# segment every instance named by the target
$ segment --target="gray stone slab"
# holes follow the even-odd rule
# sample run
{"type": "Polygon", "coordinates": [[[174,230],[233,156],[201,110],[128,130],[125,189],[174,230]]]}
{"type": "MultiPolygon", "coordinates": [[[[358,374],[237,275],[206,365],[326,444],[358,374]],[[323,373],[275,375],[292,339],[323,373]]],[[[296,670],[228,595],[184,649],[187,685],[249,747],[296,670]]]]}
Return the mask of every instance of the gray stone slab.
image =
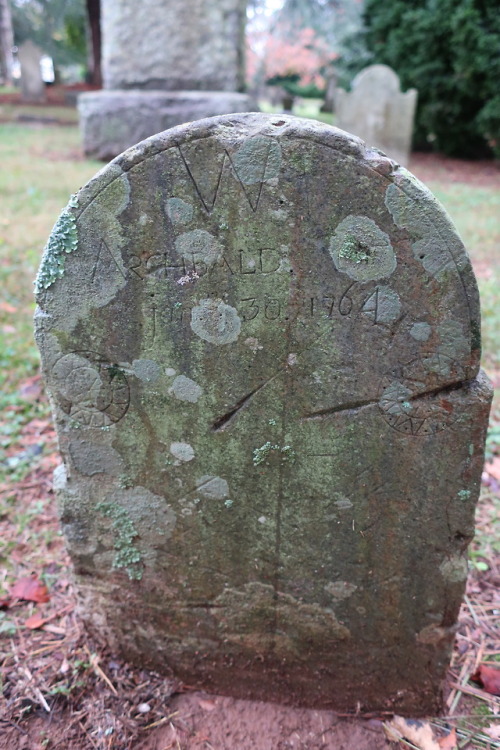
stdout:
{"type": "Polygon", "coordinates": [[[220,0],[208,3],[204,0],[183,0],[175,2],[163,0],[142,0],[139,11],[136,0],[102,0],[103,64],[104,88],[109,89],[145,89],[225,91],[242,91],[244,86],[243,54],[246,5],[246,0],[220,0]]]}
{"type": "Polygon", "coordinates": [[[234,696],[352,712],[391,711],[413,715],[434,714],[441,707],[441,690],[467,574],[466,544],[472,539],[491,389],[479,366],[479,302],[469,259],[446,213],[420,181],[353,136],[318,123],[280,115],[245,115],[215,118],[172,129],[134,147],[109,164],[72,199],[53,230],[38,276],[36,330],[65,466],[56,474],[61,520],[77,575],[82,615],[93,632],[131,660],[177,674],[189,684],[234,696]]]}
{"type": "Polygon", "coordinates": [[[25,101],[38,102],[45,100],[45,85],[42,78],[40,63],[43,53],[41,49],[31,40],[26,40],[19,48],[18,53],[18,57],[21,68],[21,85],[22,97],[25,101]]]}
{"type": "Polygon", "coordinates": [[[88,157],[103,160],[108,160],[146,138],[174,126],[206,117],[239,112],[247,112],[257,109],[252,97],[242,93],[219,91],[214,92],[208,91],[146,91],[136,90],[104,91],[89,92],[79,95],[78,104],[84,151],[88,157]]]}
{"type": "Polygon", "coordinates": [[[340,128],[358,135],[369,145],[378,148],[404,166],[408,164],[411,146],[414,116],[417,100],[417,91],[413,89],[401,94],[399,78],[389,66],[377,64],[370,66],[359,73],[354,79],[349,93],[340,88],[336,90],[335,101],[336,123],[340,128]]]}

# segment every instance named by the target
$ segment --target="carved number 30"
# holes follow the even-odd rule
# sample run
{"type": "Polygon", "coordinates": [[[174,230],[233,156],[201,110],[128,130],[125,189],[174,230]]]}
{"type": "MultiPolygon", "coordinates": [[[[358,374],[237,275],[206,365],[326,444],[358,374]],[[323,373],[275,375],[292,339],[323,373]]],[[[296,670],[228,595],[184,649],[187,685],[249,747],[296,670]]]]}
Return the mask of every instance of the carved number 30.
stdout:
{"type": "MultiPolygon", "coordinates": [[[[255,319],[261,310],[260,304],[257,302],[257,298],[245,298],[240,301],[243,303],[247,303],[242,313],[243,321],[249,321],[255,319]]],[[[264,304],[264,315],[267,320],[275,320],[280,317],[281,307],[279,300],[273,298],[268,300],[264,304]]]]}

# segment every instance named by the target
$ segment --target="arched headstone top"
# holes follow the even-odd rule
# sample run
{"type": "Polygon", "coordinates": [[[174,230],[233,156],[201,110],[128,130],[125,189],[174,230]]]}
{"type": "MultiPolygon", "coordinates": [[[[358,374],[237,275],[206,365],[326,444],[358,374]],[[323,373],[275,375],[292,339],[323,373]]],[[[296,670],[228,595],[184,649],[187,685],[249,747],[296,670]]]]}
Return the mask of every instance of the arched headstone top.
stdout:
{"type": "Polygon", "coordinates": [[[37,337],[65,464],[57,479],[62,520],[85,600],[84,617],[130,658],[175,671],[188,682],[233,695],[340,709],[386,710],[389,706],[416,714],[435,713],[466,570],[464,547],[469,539],[480,474],[489,389],[479,374],[479,314],[477,290],[467,254],[445,211],[418,179],[354,136],[321,124],[282,115],[250,114],[202,120],[158,134],[120,155],[74,196],[53,229],[37,279],[37,337]]]}
{"type": "Polygon", "coordinates": [[[381,64],[374,64],[364,69],[357,74],[353,80],[351,86],[352,91],[358,88],[364,89],[366,93],[371,86],[375,85],[377,90],[377,95],[383,97],[384,93],[389,97],[401,92],[400,81],[399,77],[395,71],[387,65],[381,64]]]}
{"type": "MultiPolygon", "coordinates": [[[[364,145],[360,139],[334,128],[290,117],[255,114],[250,116],[229,115],[175,128],[145,141],[116,158],[85,186],[64,213],[74,224],[75,248],[63,248],[56,231],[48,246],[37,284],[42,306],[48,301],[57,316],[59,288],[76,285],[87,309],[88,299],[95,299],[98,306],[109,304],[112,295],[131,285],[139,292],[164,274],[164,290],[190,296],[224,267],[234,283],[238,279],[231,264],[243,221],[252,223],[257,234],[277,235],[269,242],[284,245],[280,262],[316,265],[360,298],[353,301],[361,320],[373,317],[362,298],[371,294],[388,294],[393,302],[392,325],[391,349],[408,344],[415,355],[431,349],[460,361],[468,378],[477,374],[479,355],[479,313],[477,288],[466,251],[446,212],[423,184],[407,171],[364,145]],[[181,286],[158,266],[152,274],[141,259],[141,271],[132,266],[140,258],[127,236],[133,222],[136,244],[154,228],[172,238],[174,258],[205,272],[194,282],[181,286]],[[115,279],[99,294],[105,253],[110,259],[116,242],[122,253],[114,253],[115,279]],[[163,198],[152,201],[143,180],[157,180],[156,197],[161,189],[163,198]],[[64,263],[63,280],[56,282],[60,262],[64,263]],[[298,243],[294,238],[299,222],[301,235],[298,243]],[[436,294],[442,299],[439,305],[433,303],[436,294]],[[221,232],[220,219],[228,225],[221,232]],[[139,206],[142,215],[133,220],[139,206]],[[96,250],[105,244],[108,250],[96,250]]],[[[298,286],[293,273],[287,279],[288,290],[298,286]]],[[[141,246],[142,254],[156,252],[159,236],[149,250],[141,246]]],[[[74,318],[62,310],[63,327],[74,318]]]]}

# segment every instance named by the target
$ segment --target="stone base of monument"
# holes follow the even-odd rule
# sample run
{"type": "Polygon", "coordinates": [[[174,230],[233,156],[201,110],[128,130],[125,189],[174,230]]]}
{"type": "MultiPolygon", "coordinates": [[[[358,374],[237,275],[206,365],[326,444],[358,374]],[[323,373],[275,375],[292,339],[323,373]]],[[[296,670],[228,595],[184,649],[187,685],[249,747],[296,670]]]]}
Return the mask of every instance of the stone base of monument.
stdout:
{"type": "Polygon", "coordinates": [[[208,117],[237,112],[255,112],[258,108],[252,97],[243,93],[220,91],[178,91],[174,92],[155,90],[144,91],[138,90],[120,90],[104,91],[86,92],[79,96],[78,105],[84,152],[88,157],[103,160],[109,160],[140,141],[162,131],[180,124],[208,117]]]}

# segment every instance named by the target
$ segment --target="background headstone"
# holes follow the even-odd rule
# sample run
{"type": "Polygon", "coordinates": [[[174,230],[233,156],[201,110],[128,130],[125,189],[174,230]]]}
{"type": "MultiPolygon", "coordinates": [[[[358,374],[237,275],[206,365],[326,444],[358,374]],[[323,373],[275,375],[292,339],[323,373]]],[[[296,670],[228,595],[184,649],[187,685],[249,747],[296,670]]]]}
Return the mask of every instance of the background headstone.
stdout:
{"type": "Polygon", "coordinates": [[[401,94],[399,76],[387,65],[376,64],[368,67],[359,73],[354,79],[349,93],[340,88],[336,90],[335,101],[336,124],[339,128],[358,135],[369,145],[378,148],[402,165],[406,167],[410,156],[414,116],[417,99],[417,91],[413,88],[401,94]]]}
{"type": "Polygon", "coordinates": [[[205,120],[155,136],[118,157],[72,199],[51,234],[37,281],[37,339],[51,396],[64,463],[56,477],[62,524],[78,577],[82,614],[92,630],[132,660],[174,672],[190,684],[237,696],[321,708],[433,715],[441,706],[441,689],[467,573],[466,547],[472,537],[491,389],[479,366],[479,313],[477,289],[468,257],[445,212],[420,182],[353,136],[315,122],[283,116],[239,115],[205,120]]]}
{"type": "Polygon", "coordinates": [[[139,14],[135,0],[102,0],[103,59],[104,91],[83,93],[79,99],[80,119],[85,153],[91,157],[107,160],[139,141],[167,128],[195,119],[233,112],[245,112],[256,108],[251,98],[242,92],[244,88],[244,36],[247,0],[217,0],[209,4],[203,0],[182,0],[175,2],[144,0],[139,14]]]}
{"type": "Polygon", "coordinates": [[[31,40],[28,40],[19,47],[18,56],[21,68],[21,88],[23,100],[33,102],[40,102],[45,100],[45,85],[42,78],[40,63],[43,53],[41,49],[31,40]]]}

